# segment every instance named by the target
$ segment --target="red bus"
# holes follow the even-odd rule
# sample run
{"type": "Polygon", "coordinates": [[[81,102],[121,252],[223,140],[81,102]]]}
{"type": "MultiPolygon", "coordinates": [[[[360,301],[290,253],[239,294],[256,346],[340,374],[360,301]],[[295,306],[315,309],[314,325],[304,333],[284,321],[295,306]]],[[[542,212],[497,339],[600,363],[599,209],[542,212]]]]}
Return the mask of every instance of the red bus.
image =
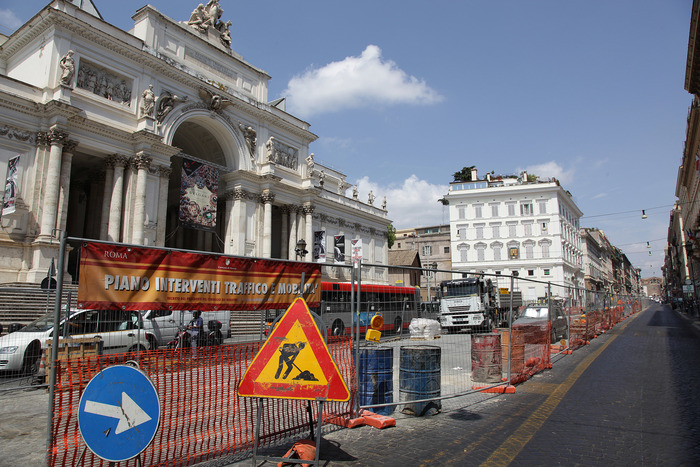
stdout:
{"type": "MultiPolygon", "coordinates": [[[[398,335],[407,329],[412,319],[419,316],[420,302],[420,293],[416,287],[408,287],[362,283],[360,287],[360,324],[361,332],[365,331],[369,321],[374,315],[379,314],[383,317],[384,324],[381,331],[390,331],[398,335]]],[[[353,325],[351,299],[351,284],[346,282],[322,282],[321,295],[321,303],[319,313],[326,328],[335,336],[351,334],[353,325]]]]}

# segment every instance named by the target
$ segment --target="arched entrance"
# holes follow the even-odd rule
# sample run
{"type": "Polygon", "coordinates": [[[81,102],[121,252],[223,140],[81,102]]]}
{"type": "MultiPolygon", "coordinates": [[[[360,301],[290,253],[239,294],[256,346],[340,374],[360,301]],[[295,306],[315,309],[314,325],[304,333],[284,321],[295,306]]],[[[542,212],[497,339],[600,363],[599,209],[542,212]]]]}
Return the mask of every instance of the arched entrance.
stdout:
{"type": "Polygon", "coordinates": [[[171,166],[172,170],[169,181],[165,246],[175,248],[215,252],[222,253],[224,249],[225,227],[225,200],[223,196],[225,187],[219,184],[217,207],[216,226],[213,231],[200,230],[182,225],[179,220],[182,176],[182,166],[183,158],[209,163],[218,169],[220,178],[231,167],[224,148],[220,143],[221,136],[210,131],[211,119],[204,121],[200,117],[187,120],[178,126],[174,133],[170,144],[181,149],[182,153],[171,158],[171,166]]]}

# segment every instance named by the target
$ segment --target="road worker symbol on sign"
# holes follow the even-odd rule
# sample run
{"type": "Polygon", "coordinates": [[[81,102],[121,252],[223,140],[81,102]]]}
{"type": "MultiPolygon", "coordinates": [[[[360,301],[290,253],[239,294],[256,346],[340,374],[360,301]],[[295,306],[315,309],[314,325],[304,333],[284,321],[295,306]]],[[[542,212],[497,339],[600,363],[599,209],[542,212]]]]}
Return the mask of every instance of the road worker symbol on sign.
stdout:
{"type": "Polygon", "coordinates": [[[300,342],[295,344],[287,343],[283,344],[279,349],[280,354],[278,367],[275,375],[275,379],[279,379],[285,364],[288,366],[282,378],[283,379],[287,379],[294,367],[301,373],[292,380],[319,381],[312,373],[307,370],[302,370],[294,364],[294,361],[305,346],[305,342],[300,342]]]}
{"type": "Polygon", "coordinates": [[[293,399],[323,399],[329,401],[347,401],[350,396],[348,389],[327,347],[319,329],[305,301],[301,298],[297,298],[288,309],[271,332],[269,337],[248,367],[238,387],[239,396],[293,399]]]}

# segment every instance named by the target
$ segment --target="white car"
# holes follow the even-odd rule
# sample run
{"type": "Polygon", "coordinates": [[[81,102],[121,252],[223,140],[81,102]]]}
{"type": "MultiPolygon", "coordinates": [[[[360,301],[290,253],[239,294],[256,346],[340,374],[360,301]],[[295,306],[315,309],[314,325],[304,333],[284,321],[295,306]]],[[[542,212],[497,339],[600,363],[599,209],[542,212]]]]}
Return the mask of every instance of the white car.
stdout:
{"type": "MultiPolygon", "coordinates": [[[[157,342],[159,346],[164,346],[176,337],[179,326],[186,325],[191,321],[193,316],[191,311],[153,310],[143,311],[143,318],[144,328],[147,332],[156,336],[157,342]]],[[[204,311],[201,316],[204,321],[204,326],[206,330],[211,329],[208,325],[209,321],[217,321],[221,322],[222,326],[220,330],[221,338],[230,337],[230,323],[231,311],[204,311]]]]}
{"type": "MultiPolygon", "coordinates": [[[[72,312],[69,319],[64,318],[60,320],[59,332],[62,337],[84,338],[101,337],[101,353],[111,354],[153,349],[158,346],[155,336],[145,330],[140,312],[120,310],[81,310],[72,312]]],[[[51,344],[54,328],[53,312],[50,312],[16,332],[0,337],[0,370],[31,372],[38,368],[41,352],[51,344]]]]}

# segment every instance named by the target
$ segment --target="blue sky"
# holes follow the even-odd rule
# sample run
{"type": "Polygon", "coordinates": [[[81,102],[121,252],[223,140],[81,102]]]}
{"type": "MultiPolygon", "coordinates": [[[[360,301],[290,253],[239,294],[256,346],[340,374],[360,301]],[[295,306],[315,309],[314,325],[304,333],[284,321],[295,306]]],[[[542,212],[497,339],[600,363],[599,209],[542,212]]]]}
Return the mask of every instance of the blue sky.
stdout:
{"type": "MultiPolygon", "coordinates": [[[[481,173],[514,174],[523,169],[543,177],[558,177],[584,213],[580,225],[604,230],[613,243],[624,251],[643,276],[660,275],[670,211],[675,199],[675,184],[685,138],[686,116],[693,97],[683,89],[692,0],[480,1],[401,1],[259,0],[255,2],[221,0],[224,20],[231,20],[232,48],[247,61],[271,74],[269,98],[287,97],[287,111],[308,121],[319,138],[310,148],[319,161],[345,172],[364,198],[371,188],[379,201],[386,195],[390,217],[398,228],[439,224],[448,220],[437,200],[445,193],[454,172],[474,164],[481,173]],[[649,219],[641,220],[641,210],[645,209],[649,219]]],[[[27,0],[0,5],[0,32],[8,34],[49,2],[27,0]]],[[[127,31],[133,26],[131,16],[147,1],[94,0],[105,20],[127,31]]],[[[172,19],[185,21],[199,2],[151,0],[152,5],[172,19]]]]}

